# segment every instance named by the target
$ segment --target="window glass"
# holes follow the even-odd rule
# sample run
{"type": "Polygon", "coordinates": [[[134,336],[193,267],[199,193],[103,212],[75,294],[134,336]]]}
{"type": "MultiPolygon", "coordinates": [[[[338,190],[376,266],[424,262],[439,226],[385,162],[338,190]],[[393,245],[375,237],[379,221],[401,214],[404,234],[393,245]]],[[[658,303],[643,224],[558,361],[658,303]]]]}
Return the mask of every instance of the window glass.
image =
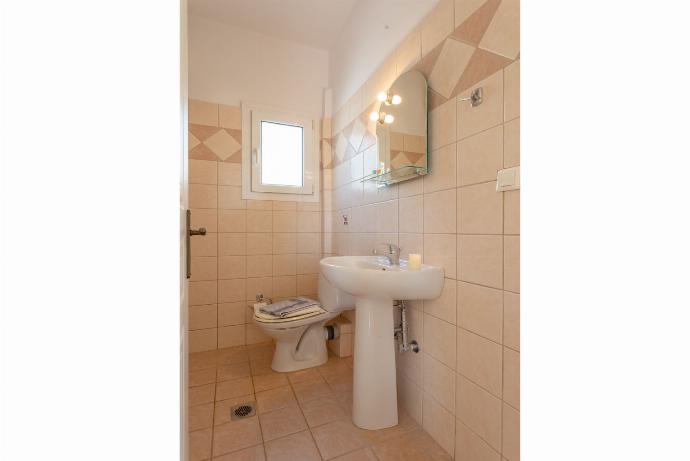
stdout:
{"type": "Polygon", "coordinates": [[[261,159],[261,183],[265,185],[281,185],[303,187],[303,154],[304,150],[303,141],[303,127],[269,121],[262,120],[260,133],[261,159]]]}

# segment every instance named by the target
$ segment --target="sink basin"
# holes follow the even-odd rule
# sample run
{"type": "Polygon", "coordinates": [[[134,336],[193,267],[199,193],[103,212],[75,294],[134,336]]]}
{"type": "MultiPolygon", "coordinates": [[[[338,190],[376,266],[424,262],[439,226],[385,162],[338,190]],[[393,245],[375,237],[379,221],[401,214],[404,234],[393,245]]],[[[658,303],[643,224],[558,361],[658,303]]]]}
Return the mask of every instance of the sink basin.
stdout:
{"type": "Polygon", "coordinates": [[[361,428],[375,430],[398,425],[396,372],[395,367],[394,311],[393,300],[434,299],[441,295],[445,271],[439,267],[424,265],[418,270],[410,270],[406,261],[401,260],[399,266],[391,266],[386,258],[374,256],[338,256],[323,258],[320,262],[320,270],[324,277],[338,288],[354,296],[356,307],[353,384],[353,423],[361,428]]]}
{"type": "Polygon", "coordinates": [[[439,267],[424,265],[418,270],[409,270],[406,260],[401,260],[399,266],[389,266],[387,259],[375,256],[338,256],[323,258],[320,263],[322,273],[328,280],[339,288],[355,296],[380,297],[398,300],[433,299],[440,295],[443,286],[444,270],[439,267]]]}

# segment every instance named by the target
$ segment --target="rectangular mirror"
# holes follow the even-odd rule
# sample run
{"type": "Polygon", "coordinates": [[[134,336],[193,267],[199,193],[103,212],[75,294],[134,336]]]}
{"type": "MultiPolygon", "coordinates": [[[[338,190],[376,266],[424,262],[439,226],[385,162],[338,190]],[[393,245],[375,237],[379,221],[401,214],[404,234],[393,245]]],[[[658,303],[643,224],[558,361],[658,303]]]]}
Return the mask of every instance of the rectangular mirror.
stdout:
{"type": "Polygon", "coordinates": [[[380,184],[387,185],[415,178],[428,173],[427,122],[427,83],[425,78],[419,71],[410,71],[401,75],[388,90],[380,92],[374,110],[370,115],[371,120],[377,122],[376,131],[378,147],[378,165],[365,179],[375,181],[380,184]]]}

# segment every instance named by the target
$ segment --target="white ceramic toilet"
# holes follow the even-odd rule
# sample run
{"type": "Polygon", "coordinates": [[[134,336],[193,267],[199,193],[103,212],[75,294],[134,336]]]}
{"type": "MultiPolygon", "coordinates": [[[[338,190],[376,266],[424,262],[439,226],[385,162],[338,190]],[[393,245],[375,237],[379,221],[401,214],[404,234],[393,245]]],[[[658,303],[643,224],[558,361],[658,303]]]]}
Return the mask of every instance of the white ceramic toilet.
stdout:
{"type": "Polygon", "coordinates": [[[320,274],[318,283],[319,301],[322,307],[326,312],[307,318],[292,320],[288,318],[277,322],[266,322],[254,316],[254,321],[264,332],[275,340],[276,346],[271,366],[273,370],[280,372],[289,372],[317,366],[326,362],[328,358],[326,343],[325,323],[334,318],[344,311],[355,308],[355,299],[350,295],[335,287],[320,274]]]}

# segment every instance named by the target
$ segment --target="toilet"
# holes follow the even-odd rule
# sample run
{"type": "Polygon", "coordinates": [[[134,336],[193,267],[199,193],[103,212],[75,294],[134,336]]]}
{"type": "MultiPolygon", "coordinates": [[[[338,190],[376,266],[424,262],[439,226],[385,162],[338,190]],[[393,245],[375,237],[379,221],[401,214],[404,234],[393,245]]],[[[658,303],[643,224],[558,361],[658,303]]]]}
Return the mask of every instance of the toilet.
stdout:
{"type": "Polygon", "coordinates": [[[334,286],[319,273],[318,292],[320,305],[326,312],[311,317],[293,320],[287,318],[278,322],[266,322],[254,316],[254,321],[266,334],[274,339],[276,345],[271,367],[274,371],[283,372],[291,372],[324,364],[328,358],[326,343],[326,336],[325,323],[339,315],[343,311],[353,309],[355,305],[355,298],[334,286]]]}

